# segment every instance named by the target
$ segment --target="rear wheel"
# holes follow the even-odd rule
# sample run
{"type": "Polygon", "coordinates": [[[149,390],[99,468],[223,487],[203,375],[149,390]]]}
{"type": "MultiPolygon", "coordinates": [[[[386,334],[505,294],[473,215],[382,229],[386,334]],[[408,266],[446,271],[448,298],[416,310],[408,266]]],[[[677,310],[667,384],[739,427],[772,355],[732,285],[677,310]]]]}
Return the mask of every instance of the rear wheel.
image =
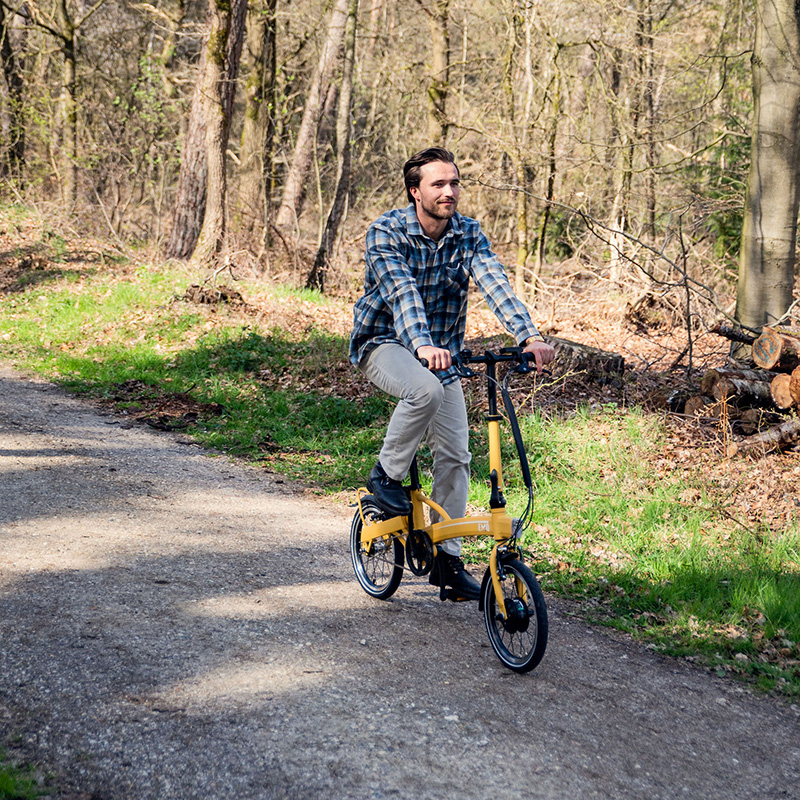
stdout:
{"type": "Polygon", "coordinates": [[[503,664],[511,670],[522,673],[533,670],[543,658],[547,644],[548,624],[545,600],[536,578],[527,566],[516,558],[503,564],[501,584],[506,613],[504,619],[497,603],[491,579],[483,581],[483,600],[484,620],[491,645],[503,664]]]}
{"type": "Polygon", "coordinates": [[[350,541],[350,554],[356,577],[362,588],[370,595],[379,599],[386,599],[393,595],[401,582],[403,569],[404,551],[402,542],[399,538],[390,536],[374,539],[368,549],[362,541],[362,533],[365,519],[368,524],[386,519],[386,515],[377,505],[371,495],[361,497],[361,512],[357,509],[351,526],[350,541]]]}

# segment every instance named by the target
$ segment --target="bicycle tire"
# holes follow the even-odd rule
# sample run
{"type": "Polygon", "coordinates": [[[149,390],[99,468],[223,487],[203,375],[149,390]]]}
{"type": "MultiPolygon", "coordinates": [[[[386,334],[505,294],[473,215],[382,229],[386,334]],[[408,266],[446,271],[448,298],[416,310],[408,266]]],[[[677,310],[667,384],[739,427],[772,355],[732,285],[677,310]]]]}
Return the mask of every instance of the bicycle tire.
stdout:
{"type": "Polygon", "coordinates": [[[503,665],[519,674],[533,670],[540,662],[546,650],[548,634],[548,621],[545,600],[537,580],[529,568],[520,559],[511,559],[503,564],[504,576],[501,583],[509,619],[503,619],[498,609],[491,578],[483,582],[483,605],[484,619],[491,646],[503,665]]]}
{"type": "MultiPolygon", "coordinates": [[[[361,536],[363,525],[361,512],[357,509],[351,526],[350,545],[351,560],[357,580],[366,593],[378,599],[387,599],[394,594],[402,579],[404,556],[403,542],[397,536],[374,540],[372,552],[368,553],[362,543],[361,536]]],[[[378,506],[372,496],[368,495],[361,498],[361,509],[365,519],[379,521],[386,518],[386,514],[378,506]]]]}

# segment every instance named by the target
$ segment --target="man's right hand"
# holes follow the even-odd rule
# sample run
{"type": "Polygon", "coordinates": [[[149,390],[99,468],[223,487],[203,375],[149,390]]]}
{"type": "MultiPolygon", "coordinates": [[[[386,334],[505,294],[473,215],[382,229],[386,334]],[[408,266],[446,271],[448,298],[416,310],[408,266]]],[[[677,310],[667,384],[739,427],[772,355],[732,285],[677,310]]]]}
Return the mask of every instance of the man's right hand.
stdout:
{"type": "Polygon", "coordinates": [[[423,346],[417,349],[416,354],[417,358],[426,361],[429,369],[432,371],[439,371],[444,370],[450,367],[452,363],[451,353],[446,349],[430,346],[423,346]]]}

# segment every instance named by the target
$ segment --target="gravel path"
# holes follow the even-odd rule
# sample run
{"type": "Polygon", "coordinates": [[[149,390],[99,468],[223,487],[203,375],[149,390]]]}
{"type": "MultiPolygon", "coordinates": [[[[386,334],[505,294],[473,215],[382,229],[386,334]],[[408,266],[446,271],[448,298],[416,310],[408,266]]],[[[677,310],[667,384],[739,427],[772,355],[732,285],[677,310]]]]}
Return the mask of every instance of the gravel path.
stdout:
{"type": "Polygon", "coordinates": [[[352,576],[346,544],[352,511],[292,491],[259,472],[207,454],[180,437],[130,426],[43,384],[0,369],[0,743],[11,757],[34,759],[54,774],[58,797],[74,800],[324,798],[439,800],[617,798],[800,798],[800,709],[655,654],[624,639],[590,628],[551,598],[551,639],[545,659],[535,672],[521,677],[503,669],[490,648],[475,604],[441,604],[424,579],[409,577],[390,602],[374,601],[362,592],[352,576]]]}

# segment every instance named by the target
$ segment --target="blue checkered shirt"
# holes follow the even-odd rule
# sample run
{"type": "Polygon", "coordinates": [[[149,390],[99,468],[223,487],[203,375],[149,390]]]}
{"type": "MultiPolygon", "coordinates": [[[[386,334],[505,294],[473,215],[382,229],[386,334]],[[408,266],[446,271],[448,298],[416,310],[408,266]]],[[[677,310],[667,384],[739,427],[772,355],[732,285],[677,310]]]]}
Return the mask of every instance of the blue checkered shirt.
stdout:
{"type": "MultiPolygon", "coordinates": [[[[414,354],[422,345],[445,348],[455,355],[464,347],[468,284],[471,276],[482,293],[490,308],[519,344],[531,337],[541,338],[527,310],[512,290],[507,275],[476,220],[455,213],[440,241],[435,242],[423,232],[413,205],[386,213],[369,227],[366,238],[365,294],[355,303],[353,328],[350,345],[350,360],[356,365],[375,347],[390,342],[402,344],[414,354]]],[[[452,368],[438,374],[443,383],[449,383],[458,378],[452,368]]]]}

